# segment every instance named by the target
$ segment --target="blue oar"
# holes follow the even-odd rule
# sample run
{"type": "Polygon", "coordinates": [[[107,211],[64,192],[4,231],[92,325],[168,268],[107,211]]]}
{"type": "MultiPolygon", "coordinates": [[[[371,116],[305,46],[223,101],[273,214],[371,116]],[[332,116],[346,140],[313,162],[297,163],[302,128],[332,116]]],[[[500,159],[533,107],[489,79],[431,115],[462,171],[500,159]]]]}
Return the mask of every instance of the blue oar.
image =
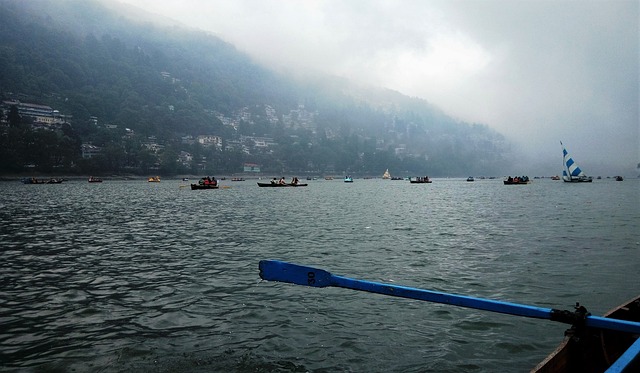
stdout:
{"type": "Polygon", "coordinates": [[[526,317],[552,320],[572,324],[584,323],[588,327],[607,329],[635,333],[640,333],[640,323],[622,320],[593,316],[587,314],[519,304],[460,295],[367,281],[333,275],[329,272],[321,269],[273,260],[263,260],[259,262],[260,277],[265,280],[286,282],[301,285],[316,287],[338,287],[400,297],[458,306],[526,317]]]}

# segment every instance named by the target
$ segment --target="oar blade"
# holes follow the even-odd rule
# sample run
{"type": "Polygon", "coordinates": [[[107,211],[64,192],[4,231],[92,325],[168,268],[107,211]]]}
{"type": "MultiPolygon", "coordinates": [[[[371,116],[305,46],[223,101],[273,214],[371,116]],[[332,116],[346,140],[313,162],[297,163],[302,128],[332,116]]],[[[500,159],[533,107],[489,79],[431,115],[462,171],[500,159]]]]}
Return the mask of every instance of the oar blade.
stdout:
{"type": "Polygon", "coordinates": [[[321,269],[294,264],[276,260],[261,260],[259,263],[260,277],[264,280],[285,282],[300,285],[316,287],[326,287],[332,285],[332,277],[331,273],[321,269]]]}

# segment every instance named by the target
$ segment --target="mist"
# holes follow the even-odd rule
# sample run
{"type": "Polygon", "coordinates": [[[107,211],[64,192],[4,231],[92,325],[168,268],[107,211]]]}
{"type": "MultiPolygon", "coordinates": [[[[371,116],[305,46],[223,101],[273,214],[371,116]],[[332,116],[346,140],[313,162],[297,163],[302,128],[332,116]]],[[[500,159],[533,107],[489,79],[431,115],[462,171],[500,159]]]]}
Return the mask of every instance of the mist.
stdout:
{"type": "Polygon", "coordinates": [[[448,115],[470,123],[483,123],[505,135],[514,145],[515,162],[520,168],[508,172],[519,174],[551,175],[561,173],[561,140],[587,174],[636,176],[640,160],[639,119],[639,6],[637,1],[428,1],[413,0],[387,1],[201,0],[175,2],[148,0],[121,0],[126,3],[177,21],[187,26],[207,31],[227,41],[271,68],[336,75],[361,83],[393,89],[410,96],[419,97],[443,109],[448,115]]]}

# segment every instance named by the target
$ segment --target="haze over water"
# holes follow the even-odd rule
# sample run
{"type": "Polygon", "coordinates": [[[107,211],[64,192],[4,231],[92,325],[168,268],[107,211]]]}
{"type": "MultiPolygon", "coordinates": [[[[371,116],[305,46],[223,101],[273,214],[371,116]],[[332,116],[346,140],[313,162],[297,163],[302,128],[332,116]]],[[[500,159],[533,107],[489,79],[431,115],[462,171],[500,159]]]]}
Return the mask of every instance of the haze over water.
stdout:
{"type": "Polygon", "coordinates": [[[0,182],[0,245],[4,262],[0,269],[0,371],[121,371],[186,372],[235,371],[288,372],[321,371],[473,372],[482,371],[528,371],[557,346],[568,325],[334,288],[317,289],[259,280],[258,260],[277,259],[323,268],[337,275],[553,308],[571,309],[577,300],[596,316],[640,293],[640,238],[636,230],[640,222],[638,180],[596,180],[590,184],[572,185],[543,178],[525,186],[504,186],[500,180],[435,179],[432,184],[356,179],[353,184],[326,180],[310,181],[307,188],[257,188],[255,181],[223,182],[227,189],[192,191],[177,181],[106,181],[100,185],[75,180],[57,185],[23,185],[17,182],[0,182]]]}

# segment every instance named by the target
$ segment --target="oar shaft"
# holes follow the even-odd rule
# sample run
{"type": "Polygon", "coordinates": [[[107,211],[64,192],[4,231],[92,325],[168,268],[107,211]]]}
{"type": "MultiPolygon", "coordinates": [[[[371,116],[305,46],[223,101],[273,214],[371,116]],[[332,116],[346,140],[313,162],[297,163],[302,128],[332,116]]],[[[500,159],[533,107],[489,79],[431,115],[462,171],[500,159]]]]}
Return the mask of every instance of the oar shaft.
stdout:
{"type": "Polygon", "coordinates": [[[399,297],[452,305],[495,312],[533,318],[550,319],[552,310],[549,308],[543,308],[506,302],[452,294],[408,287],[353,279],[340,276],[332,275],[332,285],[339,287],[370,292],[399,297]]]}
{"type": "Polygon", "coordinates": [[[333,275],[329,272],[321,269],[274,260],[263,260],[259,262],[260,278],[271,281],[279,281],[314,287],[325,287],[332,286],[399,297],[452,305],[500,313],[533,318],[546,319],[571,324],[583,324],[589,327],[607,329],[640,334],[640,323],[630,321],[593,316],[588,316],[584,313],[559,310],[467,296],[368,281],[333,275]]]}

